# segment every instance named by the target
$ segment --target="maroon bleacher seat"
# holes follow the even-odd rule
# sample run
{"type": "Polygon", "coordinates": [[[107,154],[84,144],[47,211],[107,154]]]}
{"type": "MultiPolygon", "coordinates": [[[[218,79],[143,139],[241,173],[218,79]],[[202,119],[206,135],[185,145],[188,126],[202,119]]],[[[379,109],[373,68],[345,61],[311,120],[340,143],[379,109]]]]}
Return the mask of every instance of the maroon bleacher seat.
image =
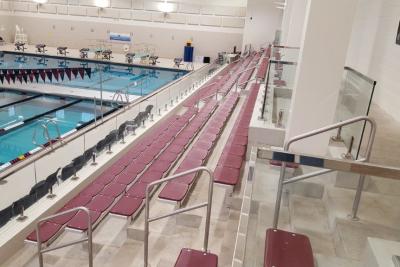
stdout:
{"type": "Polygon", "coordinates": [[[86,205],[87,208],[92,211],[96,211],[101,213],[108,209],[111,205],[114,202],[115,198],[103,195],[97,195],[95,196],[94,196],[91,202],[86,205]]]}
{"type": "MultiPolygon", "coordinates": [[[[77,196],[76,196],[68,202],[66,203],[64,207],[71,209],[77,207],[84,206],[89,203],[92,199],[92,196],[90,195],[81,194],[77,196]]],[[[93,185],[89,185],[89,187],[91,186],[93,185]]],[[[93,186],[96,187],[98,186],[93,186]]]]}
{"type": "Polygon", "coordinates": [[[151,170],[152,171],[147,171],[138,179],[143,183],[150,183],[159,180],[163,177],[163,173],[159,171],[151,170]]]}
{"type": "Polygon", "coordinates": [[[177,159],[178,155],[178,154],[172,152],[165,150],[167,151],[163,151],[163,153],[158,157],[158,161],[159,160],[166,162],[169,162],[171,164],[177,159]]]}
{"type": "MultiPolygon", "coordinates": [[[[73,229],[81,231],[86,231],[88,228],[87,219],[87,215],[85,212],[81,211],[80,211],[68,222],[67,227],[73,229]]],[[[102,213],[95,211],[90,211],[90,217],[91,223],[92,225],[96,223],[102,213]]]]}
{"type": "MultiPolygon", "coordinates": [[[[151,155],[152,152],[151,152],[147,154],[145,150],[142,155],[135,160],[135,162],[141,163],[145,165],[147,165],[154,160],[154,156],[151,155]]],[[[153,149],[152,151],[154,151],[153,149]]]]}
{"type": "MultiPolygon", "coordinates": [[[[299,164],[297,163],[295,163],[287,162],[286,165],[287,168],[299,168],[299,164]]],[[[270,164],[274,166],[282,166],[282,162],[280,161],[274,160],[270,160],[270,164]]]]}
{"type": "Polygon", "coordinates": [[[143,203],[143,199],[141,198],[137,198],[128,196],[124,196],[111,208],[110,213],[122,216],[133,216],[141,207],[143,203]]]}
{"type": "Polygon", "coordinates": [[[148,184],[139,181],[139,182],[134,183],[126,192],[127,197],[128,196],[137,198],[144,199],[145,197],[146,188],[148,184]]]}
{"type": "Polygon", "coordinates": [[[231,146],[227,148],[227,152],[228,150],[230,154],[235,155],[241,157],[243,157],[246,153],[246,146],[242,145],[231,145],[231,146]]]}
{"type": "Polygon", "coordinates": [[[92,197],[98,194],[104,187],[104,185],[102,184],[92,183],[85,187],[80,193],[80,195],[88,196],[92,197]]]}
{"type": "Polygon", "coordinates": [[[182,153],[185,147],[185,145],[176,144],[174,141],[166,150],[167,151],[173,153],[178,154],[182,153]]]}
{"type": "Polygon", "coordinates": [[[104,186],[110,183],[115,179],[115,175],[113,175],[107,172],[104,172],[94,180],[95,185],[96,184],[102,185],[104,186]]]}
{"type": "Polygon", "coordinates": [[[208,150],[197,148],[193,148],[188,152],[187,157],[191,159],[199,159],[203,161],[204,161],[208,154],[208,150]]]}
{"type": "Polygon", "coordinates": [[[240,176],[240,169],[234,168],[225,167],[221,166],[217,166],[217,167],[214,172],[214,182],[227,185],[235,185],[238,183],[240,176]]]}
{"type": "Polygon", "coordinates": [[[123,174],[128,174],[136,176],[136,175],[140,173],[145,169],[146,165],[144,163],[140,162],[137,160],[135,160],[128,166],[127,167],[120,175],[123,174]]]}
{"type": "Polygon", "coordinates": [[[314,267],[314,262],[312,248],[309,240],[307,236],[299,234],[284,231],[276,229],[268,229],[266,232],[264,267],[272,267],[276,266],[283,267],[314,267]]]}
{"type": "MultiPolygon", "coordinates": [[[[58,216],[49,220],[49,222],[52,222],[56,224],[63,225],[67,223],[75,216],[77,212],[71,212],[66,214],[58,216]]],[[[64,207],[62,208],[55,213],[60,213],[64,211],[66,211],[72,209],[68,207],[64,207]]]]}
{"type": "Polygon", "coordinates": [[[110,197],[115,198],[120,195],[125,191],[126,187],[127,186],[122,184],[116,183],[111,183],[107,185],[100,193],[102,195],[110,197]]]}
{"type": "Polygon", "coordinates": [[[217,267],[218,265],[218,256],[214,254],[206,252],[191,249],[185,248],[184,247],[181,251],[175,264],[175,267],[217,267]]]}
{"type": "Polygon", "coordinates": [[[132,174],[124,171],[119,175],[118,175],[114,181],[116,183],[127,185],[128,185],[134,181],[136,179],[137,175],[138,174],[132,174]]]}
{"type": "MultiPolygon", "coordinates": [[[[222,166],[227,167],[239,169],[241,168],[243,161],[243,157],[240,157],[232,154],[224,153],[223,153],[220,159],[221,163],[222,166]]],[[[219,161],[218,165],[220,163],[219,161]]]]}
{"type": "Polygon", "coordinates": [[[172,181],[167,183],[162,190],[159,195],[159,198],[167,200],[179,202],[183,200],[187,193],[189,188],[188,184],[181,183],[172,181]]]}
{"type": "Polygon", "coordinates": [[[158,159],[149,167],[148,171],[155,171],[159,172],[164,173],[170,168],[171,164],[171,162],[167,161],[165,161],[158,159]]]}
{"type": "MultiPolygon", "coordinates": [[[[43,222],[40,226],[39,234],[40,234],[39,238],[42,243],[46,243],[60,231],[62,227],[61,225],[51,222],[45,221],[47,222],[43,222]]],[[[26,239],[33,242],[37,242],[37,235],[36,230],[30,233],[26,239]]]]}

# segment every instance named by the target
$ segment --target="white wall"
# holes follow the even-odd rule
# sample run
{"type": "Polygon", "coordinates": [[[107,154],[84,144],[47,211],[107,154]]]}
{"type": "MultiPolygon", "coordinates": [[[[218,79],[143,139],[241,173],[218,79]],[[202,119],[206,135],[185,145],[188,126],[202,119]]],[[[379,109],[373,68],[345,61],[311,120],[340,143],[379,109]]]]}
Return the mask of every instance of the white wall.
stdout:
{"type": "Polygon", "coordinates": [[[11,40],[11,34],[12,20],[11,16],[4,14],[0,13],[0,36],[4,38],[7,42],[11,40]]]}
{"type": "Polygon", "coordinates": [[[395,40],[400,18],[400,1],[396,0],[360,0],[357,13],[353,27],[352,39],[347,58],[347,65],[351,66],[378,81],[374,98],[374,102],[400,122],[400,46],[395,44],[395,40]]]}
{"type": "MultiPolygon", "coordinates": [[[[174,6],[174,12],[166,15],[158,10],[159,0],[110,0],[110,8],[100,9],[94,6],[94,0],[50,0],[47,4],[39,5],[30,0],[1,0],[0,5],[0,12],[8,12],[14,16],[11,28],[17,23],[24,27],[29,36],[30,43],[42,42],[51,45],[65,44],[72,48],[79,48],[93,44],[93,39],[107,39],[107,30],[122,32],[133,33],[134,44],[147,43],[157,46],[156,53],[160,56],[169,58],[182,56],[184,46],[187,40],[192,39],[195,47],[195,55],[215,57],[220,51],[231,51],[234,45],[241,49],[243,30],[245,22],[247,0],[182,0],[170,1],[174,6]]],[[[118,53],[122,50],[121,46],[116,46],[114,51],[118,53]]]]}
{"type": "Polygon", "coordinates": [[[276,30],[280,29],[282,20],[283,12],[281,9],[277,9],[275,4],[273,0],[248,0],[246,20],[243,37],[243,44],[247,44],[251,43],[254,48],[258,49],[259,47],[272,42],[275,38],[275,34],[276,30]]]}

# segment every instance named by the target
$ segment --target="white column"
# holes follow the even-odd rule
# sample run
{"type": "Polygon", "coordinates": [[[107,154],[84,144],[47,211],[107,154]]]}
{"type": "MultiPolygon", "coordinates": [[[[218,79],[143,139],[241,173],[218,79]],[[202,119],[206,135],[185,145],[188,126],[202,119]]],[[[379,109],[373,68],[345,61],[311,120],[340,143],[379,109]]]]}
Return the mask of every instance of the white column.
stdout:
{"type": "Polygon", "coordinates": [[[299,47],[301,44],[303,34],[304,30],[305,19],[308,3],[311,0],[296,0],[292,2],[291,13],[289,25],[289,30],[286,41],[285,45],[299,47]]]}
{"type": "MultiPolygon", "coordinates": [[[[299,61],[295,81],[292,99],[292,104],[289,116],[289,121],[286,134],[286,139],[332,123],[333,122],[346,56],[348,46],[352,29],[353,18],[355,13],[358,0],[309,0],[307,7],[305,28],[302,39],[299,61]]],[[[292,147],[295,151],[316,154],[325,154],[329,139],[330,134],[319,136],[298,143],[292,147]]]]}

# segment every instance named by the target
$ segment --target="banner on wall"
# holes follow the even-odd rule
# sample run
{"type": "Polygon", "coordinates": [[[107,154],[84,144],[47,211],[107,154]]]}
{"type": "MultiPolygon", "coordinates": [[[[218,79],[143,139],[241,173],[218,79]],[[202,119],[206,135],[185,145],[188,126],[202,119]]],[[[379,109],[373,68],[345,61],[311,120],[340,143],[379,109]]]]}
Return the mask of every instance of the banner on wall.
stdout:
{"type": "Polygon", "coordinates": [[[84,79],[86,75],[90,79],[92,72],[91,68],[54,68],[52,69],[0,69],[0,83],[2,84],[6,82],[9,84],[18,81],[22,84],[23,83],[34,82],[38,83],[40,81],[46,82],[60,81],[58,80],[64,81],[65,76],[70,80],[73,78],[77,78],[78,74],[81,79],[84,79]]]}
{"type": "Polygon", "coordinates": [[[132,42],[132,38],[131,34],[127,33],[120,33],[110,32],[109,35],[109,40],[115,42],[130,43],[132,42]]]}

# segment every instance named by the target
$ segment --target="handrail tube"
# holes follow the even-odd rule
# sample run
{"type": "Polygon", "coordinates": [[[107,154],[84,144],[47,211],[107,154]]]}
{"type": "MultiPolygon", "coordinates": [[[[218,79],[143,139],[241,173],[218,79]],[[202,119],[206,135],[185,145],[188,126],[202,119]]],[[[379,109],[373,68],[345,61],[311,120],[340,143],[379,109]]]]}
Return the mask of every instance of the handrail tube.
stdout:
{"type": "MultiPolygon", "coordinates": [[[[370,134],[368,140],[366,152],[365,161],[367,162],[369,161],[375,137],[376,131],[376,122],[371,118],[367,116],[361,116],[337,123],[324,127],[296,136],[285,142],[284,147],[284,151],[289,151],[290,145],[296,142],[310,137],[336,129],[340,127],[347,126],[361,121],[368,122],[371,126],[370,134]]],[[[277,229],[278,225],[279,215],[285,177],[286,163],[282,162],[277,192],[274,215],[273,223],[273,227],[277,229]]],[[[354,201],[351,215],[353,219],[356,219],[357,212],[365,179],[365,175],[361,175],[359,181],[354,201]]]]}
{"type": "Polygon", "coordinates": [[[266,76],[267,74],[267,79],[265,85],[265,89],[263,101],[261,113],[261,119],[264,119],[265,108],[266,106],[267,97],[267,93],[270,77],[270,71],[271,65],[269,62],[268,67],[267,73],[266,76]]]}
{"type": "Polygon", "coordinates": [[[39,220],[36,224],[36,237],[37,241],[38,253],[39,267],[43,267],[44,263],[43,258],[43,253],[44,253],[76,244],[88,241],[88,255],[89,267],[93,267],[92,232],[92,228],[90,210],[85,207],[77,207],[59,213],[48,216],[39,220]],[[81,240],[74,241],[59,245],[53,248],[42,249],[42,243],[40,239],[40,225],[41,223],[60,216],[78,211],[82,211],[86,213],[88,221],[87,238],[79,239],[81,240]]]}
{"type": "Polygon", "coordinates": [[[203,251],[207,252],[208,248],[208,244],[210,227],[211,209],[212,205],[213,189],[214,178],[213,173],[209,168],[202,166],[181,173],[175,174],[169,177],[164,178],[153,182],[147,185],[146,189],[145,200],[145,218],[144,241],[144,267],[148,267],[149,233],[149,223],[158,220],[182,213],[195,209],[201,208],[207,206],[205,227],[203,247],[203,251]],[[150,192],[154,186],[159,185],[166,182],[174,180],[186,175],[199,172],[207,172],[209,180],[208,195],[207,202],[176,210],[173,212],[156,217],[150,218],[150,209],[149,205],[150,197],[150,192]]]}
{"type": "MultiPolygon", "coordinates": [[[[85,127],[87,129],[83,129],[66,138],[69,142],[74,140],[91,131],[101,125],[115,118],[120,115],[127,110],[130,110],[140,104],[144,102],[148,101],[148,99],[182,81],[190,78],[190,75],[196,74],[190,72],[184,76],[158,89],[147,95],[140,98],[136,99],[128,104],[126,110],[122,110],[114,112],[109,116],[97,124],[92,124],[85,127]]],[[[12,169],[8,172],[4,170],[4,171],[0,173],[0,181],[1,181],[23,168],[32,163],[32,161],[27,160],[25,161],[21,161],[18,165],[14,165],[12,169]]],[[[37,154],[30,157],[31,160],[36,161],[35,155],[39,159],[47,155],[53,151],[43,150],[37,154]]],[[[213,63],[202,67],[198,71],[205,69],[213,67],[213,63]]],[[[56,143],[53,145],[58,146],[55,149],[62,146],[64,144],[58,144],[56,143]]]]}

